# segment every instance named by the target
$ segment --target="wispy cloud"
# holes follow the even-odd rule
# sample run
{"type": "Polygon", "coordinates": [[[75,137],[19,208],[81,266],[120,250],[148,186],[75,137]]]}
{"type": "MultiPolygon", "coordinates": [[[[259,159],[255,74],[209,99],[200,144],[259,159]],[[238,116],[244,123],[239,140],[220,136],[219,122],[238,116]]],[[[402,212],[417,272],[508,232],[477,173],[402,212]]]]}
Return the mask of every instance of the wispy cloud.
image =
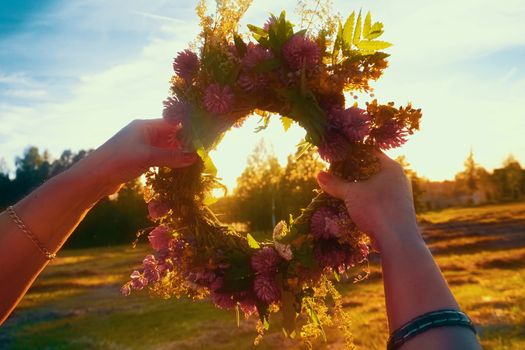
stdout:
{"type": "MultiPolygon", "coordinates": [[[[35,17],[34,23],[0,41],[0,148],[12,167],[12,160],[28,143],[48,148],[56,155],[65,148],[94,148],[134,117],[158,117],[168,89],[172,57],[196,36],[198,21],[193,13],[194,1],[97,1],[77,0],[60,2],[50,10],[35,17]]],[[[479,162],[490,167],[498,166],[504,155],[513,152],[525,164],[525,146],[521,138],[525,130],[525,117],[522,107],[522,98],[525,94],[525,64],[520,58],[525,50],[525,36],[516,34],[525,32],[525,2],[518,0],[506,0],[504,6],[494,1],[482,0],[428,2],[413,0],[386,1],[349,1],[336,0],[335,9],[344,15],[356,9],[371,10],[375,18],[384,22],[386,31],[385,38],[395,44],[391,50],[390,67],[382,80],[377,84],[376,95],[383,101],[413,102],[424,110],[423,130],[401,151],[421,174],[433,178],[448,178],[459,170],[471,145],[479,162]]],[[[244,165],[244,160],[259,138],[236,129],[226,139],[216,155],[227,184],[232,185],[244,165]]],[[[243,23],[264,23],[269,12],[278,13],[284,5],[288,13],[293,13],[294,2],[281,3],[255,0],[243,23]]],[[[282,160],[302,135],[299,129],[284,137],[275,126],[266,133],[282,160]]]]}

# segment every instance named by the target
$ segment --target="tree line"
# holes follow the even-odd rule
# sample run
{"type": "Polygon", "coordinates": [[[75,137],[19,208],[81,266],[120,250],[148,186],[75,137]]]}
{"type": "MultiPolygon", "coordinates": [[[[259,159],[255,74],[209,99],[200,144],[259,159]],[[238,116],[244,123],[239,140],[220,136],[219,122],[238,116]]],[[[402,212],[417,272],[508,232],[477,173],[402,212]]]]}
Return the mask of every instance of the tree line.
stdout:
{"type": "MultiPolygon", "coordinates": [[[[313,191],[318,188],[315,178],[318,172],[326,167],[320,160],[313,149],[299,158],[290,155],[286,166],[281,167],[275,155],[268,151],[263,144],[259,144],[249,158],[246,169],[237,180],[237,186],[232,194],[221,199],[215,206],[227,222],[248,223],[247,228],[254,231],[269,231],[278,220],[287,220],[289,214],[298,215],[314,196],[313,191]]],[[[513,156],[509,156],[499,168],[489,171],[475,161],[472,150],[464,161],[464,169],[455,175],[454,180],[444,181],[432,181],[418,175],[403,156],[396,159],[403,167],[412,185],[414,205],[418,213],[458,206],[468,206],[519,201],[525,198],[525,171],[513,156]]]]}
{"type": "MultiPolygon", "coordinates": [[[[151,226],[151,222],[147,219],[147,206],[142,197],[142,187],[140,181],[136,180],[123,186],[118,195],[105,198],[99,201],[80,224],[66,244],[67,247],[74,248],[111,245],[122,243],[132,243],[138,231],[146,227],[151,226]]],[[[53,160],[48,151],[40,152],[37,147],[29,147],[24,152],[22,156],[15,159],[14,179],[9,176],[9,172],[3,161],[0,165],[0,211],[21,199],[53,176],[57,175],[69,168],[92,152],[92,150],[81,150],[76,153],[66,149],[58,159],[53,160]]]]}
{"type": "MultiPolygon", "coordinates": [[[[220,198],[212,207],[222,221],[236,225],[237,229],[269,233],[278,221],[287,220],[290,214],[297,216],[313,197],[317,189],[316,174],[326,167],[314,150],[310,150],[298,157],[290,155],[285,166],[281,166],[275,154],[269,151],[265,144],[260,142],[249,157],[246,167],[237,180],[237,184],[232,193],[220,198]]],[[[509,156],[499,168],[489,171],[477,164],[471,151],[465,161],[463,170],[456,174],[454,180],[437,182],[419,176],[410,166],[404,157],[398,158],[412,184],[414,203],[417,211],[422,212],[456,206],[465,206],[518,201],[523,200],[525,193],[525,171],[514,157],[509,156]]],[[[143,199],[141,182],[137,179],[125,185],[117,196],[102,199],[90,212],[67,243],[67,247],[86,247],[128,243],[132,242],[139,231],[152,225],[147,216],[147,206],[143,199]]],[[[59,158],[53,160],[47,150],[41,153],[37,147],[29,147],[15,162],[14,178],[10,177],[7,167],[0,160],[0,211],[19,200],[44,182],[67,169],[90,154],[91,150],[82,150],[76,153],[69,150],[64,151],[59,158]]]]}

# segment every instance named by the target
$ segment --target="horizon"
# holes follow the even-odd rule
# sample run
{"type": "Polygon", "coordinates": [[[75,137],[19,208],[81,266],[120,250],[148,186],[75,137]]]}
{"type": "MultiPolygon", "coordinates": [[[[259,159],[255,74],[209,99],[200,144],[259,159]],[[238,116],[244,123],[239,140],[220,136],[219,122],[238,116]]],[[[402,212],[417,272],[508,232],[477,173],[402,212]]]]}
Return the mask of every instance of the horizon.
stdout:
{"type": "MultiPolygon", "coordinates": [[[[198,20],[193,10],[197,2],[159,0],[128,3],[120,0],[109,3],[82,1],[51,0],[46,2],[0,3],[0,160],[4,159],[10,171],[14,171],[14,158],[31,145],[50,152],[56,159],[64,149],[77,150],[95,148],[133,119],[159,117],[168,92],[172,58],[198,34],[198,20]]],[[[470,3],[459,3],[448,0],[435,4],[425,4],[412,0],[384,3],[377,1],[355,1],[350,4],[334,0],[334,9],[344,17],[353,10],[371,11],[374,19],[385,23],[385,39],[395,45],[386,51],[391,54],[389,67],[379,82],[373,83],[375,98],[383,102],[394,101],[398,104],[412,103],[423,110],[422,130],[411,136],[405,147],[386,153],[393,157],[404,155],[418,175],[434,181],[451,180],[463,167],[463,163],[471,149],[478,164],[489,170],[498,168],[511,153],[523,165],[525,161],[525,145],[522,140],[525,129],[525,113],[521,107],[525,89],[525,63],[522,59],[525,49],[525,37],[513,34],[525,31],[525,2],[510,0],[505,8],[487,0],[470,3]],[[445,27],[442,10],[449,9],[445,27]]],[[[257,119],[251,117],[243,128],[230,130],[212,157],[225,184],[232,190],[245,165],[247,158],[262,137],[283,166],[304,134],[296,125],[285,135],[278,121],[273,121],[266,131],[253,135],[257,119]]],[[[282,6],[291,14],[296,5],[255,2],[242,21],[241,32],[247,23],[263,24],[271,12],[279,12],[282,6]]],[[[358,102],[362,104],[367,100],[361,97],[358,102]]]]}

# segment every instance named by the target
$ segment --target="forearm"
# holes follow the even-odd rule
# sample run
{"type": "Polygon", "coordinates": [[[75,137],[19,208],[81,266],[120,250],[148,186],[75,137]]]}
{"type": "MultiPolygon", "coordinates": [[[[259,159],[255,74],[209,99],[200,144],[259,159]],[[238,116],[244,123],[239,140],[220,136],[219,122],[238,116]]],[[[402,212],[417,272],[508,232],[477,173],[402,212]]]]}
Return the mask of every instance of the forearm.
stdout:
{"type": "MultiPolygon", "coordinates": [[[[402,235],[388,235],[392,237],[400,237],[399,241],[392,241],[388,243],[388,247],[382,247],[381,257],[387,310],[390,332],[394,331],[412,319],[425,313],[441,309],[460,309],[447,284],[424,241],[420,238],[415,225],[407,230],[413,231],[402,235]]],[[[457,327],[444,327],[430,330],[419,335],[407,342],[402,348],[403,350],[410,349],[478,349],[479,345],[473,333],[468,329],[457,327]]]]}
{"type": "MultiPolygon", "coordinates": [[[[67,171],[51,179],[19,202],[14,205],[14,209],[25,225],[38,239],[48,251],[55,252],[61,247],[85,215],[110,189],[104,186],[101,175],[102,167],[94,157],[82,161],[67,171]]],[[[5,211],[0,216],[0,287],[0,323],[2,323],[23,296],[31,284],[47,263],[42,253],[34,243],[17,226],[11,219],[5,211]]]]}

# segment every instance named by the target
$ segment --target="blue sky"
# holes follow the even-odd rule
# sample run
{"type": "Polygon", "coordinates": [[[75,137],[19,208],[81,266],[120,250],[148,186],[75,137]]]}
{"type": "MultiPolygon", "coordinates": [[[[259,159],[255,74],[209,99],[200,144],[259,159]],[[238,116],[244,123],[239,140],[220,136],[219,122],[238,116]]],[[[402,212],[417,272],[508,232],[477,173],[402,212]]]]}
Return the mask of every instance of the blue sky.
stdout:
{"type": "MultiPolygon", "coordinates": [[[[192,40],[198,31],[198,21],[193,11],[196,1],[163,0],[111,0],[0,0],[0,156],[13,171],[15,158],[29,145],[35,145],[57,156],[66,148],[76,149],[97,147],[133,118],[156,118],[161,113],[162,100],[167,96],[172,58],[192,40]]],[[[385,39],[392,42],[390,66],[385,75],[376,85],[376,95],[381,101],[412,102],[424,111],[422,131],[393,156],[403,153],[421,175],[436,179],[451,178],[459,170],[471,146],[479,163],[489,168],[497,166],[511,152],[525,165],[525,111],[523,104],[525,93],[525,3],[521,0],[474,0],[454,1],[388,0],[352,1],[334,0],[334,8],[344,15],[355,9],[371,10],[374,18],[385,23],[385,39]]],[[[282,162],[302,136],[302,131],[295,128],[285,137],[277,123],[264,133],[254,136],[249,129],[257,122],[251,119],[246,128],[229,133],[214,156],[220,174],[231,188],[243,168],[246,157],[261,137],[271,144],[282,162]]],[[[243,23],[263,24],[269,12],[279,12],[282,6],[292,14],[295,1],[275,2],[255,0],[243,23]]]]}

